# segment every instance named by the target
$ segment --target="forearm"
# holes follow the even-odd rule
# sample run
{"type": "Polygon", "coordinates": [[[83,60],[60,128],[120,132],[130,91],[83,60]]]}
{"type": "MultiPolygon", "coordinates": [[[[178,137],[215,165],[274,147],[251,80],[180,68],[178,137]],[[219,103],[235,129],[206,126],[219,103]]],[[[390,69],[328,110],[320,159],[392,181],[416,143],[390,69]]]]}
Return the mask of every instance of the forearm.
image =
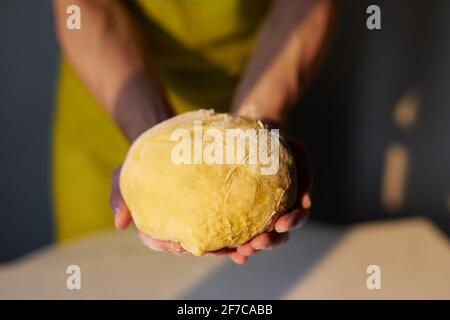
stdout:
{"type": "Polygon", "coordinates": [[[132,141],[144,130],[169,116],[171,112],[155,77],[150,70],[150,66],[139,31],[129,13],[121,1],[109,0],[80,0],[74,1],[54,0],[54,7],[58,36],[62,50],[81,80],[99,102],[113,118],[128,138],[132,141]],[[70,30],[66,28],[66,9],[69,4],[78,4],[81,9],[81,30],[70,30]]]}
{"type": "Polygon", "coordinates": [[[284,122],[287,114],[314,73],[321,59],[333,19],[334,3],[330,0],[277,0],[262,27],[253,55],[241,80],[233,104],[233,111],[250,117],[267,119],[280,124],[284,122]]]}

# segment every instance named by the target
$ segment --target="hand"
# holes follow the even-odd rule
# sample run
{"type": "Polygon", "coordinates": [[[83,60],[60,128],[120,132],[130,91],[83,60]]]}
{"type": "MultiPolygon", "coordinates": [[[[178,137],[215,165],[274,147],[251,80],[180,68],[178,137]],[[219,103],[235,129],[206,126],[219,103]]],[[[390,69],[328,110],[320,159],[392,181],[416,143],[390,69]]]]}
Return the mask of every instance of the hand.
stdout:
{"type": "MultiPolygon", "coordinates": [[[[131,214],[121,194],[119,184],[119,180],[121,169],[120,165],[114,172],[112,178],[112,187],[110,199],[110,205],[114,212],[115,216],[114,218],[115,226],[118,230],[122,230],[126,229],[131,222],[132,218],[131,214]]],[[[175,253],[187,253],[180,244],[172,241],[164,241],[153,238],[147,235],[140,231],[138,231],[138,234],[143,243],[149,248],[156,251],[167,251],[175,253]]]]}
{"type": "Polygon", "coordinates": [[[298,190],[297,195],[297,201],[294,208],[278,217],[272,224],[269,232],[262,233],[256,236],[249,241],[233,250],[226,249],[225,251],[220,250],[215,253],[227,254],[237,264],[242,265],[247,261],[248,257],[260,250],[269,250],[287,241],[289,236],[288,232],[293,229],[301,227],[307,220],[311,203],[310,191],[311,187],[311,174],[308,155],[302,142],[293,137],[288,137],[286,140],[294,155],[297,171],[298,190]]]}

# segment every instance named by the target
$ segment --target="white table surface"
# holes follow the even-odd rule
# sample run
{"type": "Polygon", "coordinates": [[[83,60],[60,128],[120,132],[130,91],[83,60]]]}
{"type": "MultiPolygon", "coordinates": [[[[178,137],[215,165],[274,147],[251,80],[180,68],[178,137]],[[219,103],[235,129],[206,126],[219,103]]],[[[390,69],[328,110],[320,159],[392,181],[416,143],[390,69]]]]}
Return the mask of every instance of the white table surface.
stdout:
{"type": "Polygon", "coordinates": [[[256,254],[244,267],[236,266],[224,257],[203,257],[181,256],[151,251],[142,246],[133,229],[124,232],[106,231],[63,245],[49,247],[7,264],[0,265],[0,299],[55,299],[214,299],[345,299],[352,298],[361,299],[424,298],[450,299],[450,246],[448,238],[424,218],[403,220],[366,224],[345,228],[309,223],[301,229],[292,233],[290,242],[274,251],[256,254]],[[380,265],[382,289],[369,291],[366,286],[366,267],[372,264],[380,265]],[[66,285],[66,267],[75,264],[81,267],[81,290],[67,290],[66,285]]]}

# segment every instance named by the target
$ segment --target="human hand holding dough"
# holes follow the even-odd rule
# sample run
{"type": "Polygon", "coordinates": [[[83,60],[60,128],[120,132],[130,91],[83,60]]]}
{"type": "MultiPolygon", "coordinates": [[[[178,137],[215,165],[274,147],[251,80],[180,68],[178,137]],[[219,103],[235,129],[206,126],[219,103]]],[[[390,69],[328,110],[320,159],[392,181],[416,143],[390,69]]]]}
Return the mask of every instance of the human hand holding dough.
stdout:
{"type": "MultiPolygon", "coordinates": [[[[185,128],[192,134],[194,130],[194,120],[202,120],[202,133],[212,128],[222,132],[225,138],[225,129],[260,129],[265,127],[260,121],[225,114],[214,114],[213,111],[201,110],[180,115],[157,125],[140,136],[133,144],[129,151],[120,176],[120,190],[125,202],[120,201],[112,206],[117,210],[130,212],[139,230],[146,235],[141,236],[150,247],[179,252],[185,250],[196,255],[202,255],[209,252],[231,252],[236,255],[235,247],[243,255],[250,255],[254,250],[251,243],[259,240],[261,249],[271,244],[271,240],[276,240],[273,229],[283,232],[298,221],[301,214],[298,210],[279,217],[288,209],[294,206],[297,201],[295,163],[293,155],[282,142],[279,146],[278,170],[272,174],[262,174],[262,164],[242,161],[218,164],[201,162],[193,163],[175,163],[172,156],[178,141],[171,136],[176,129],[185,128]]],[[[120,218],[118,228],[127,225],[132,217],[120,218]]],[[[212,140],[202,135],[203,151],[212,140]]],[[[245,160],[248,160],[248,148],[245,160]]],[[[280,241],[286,237],[278,237],[280,241]]]]}

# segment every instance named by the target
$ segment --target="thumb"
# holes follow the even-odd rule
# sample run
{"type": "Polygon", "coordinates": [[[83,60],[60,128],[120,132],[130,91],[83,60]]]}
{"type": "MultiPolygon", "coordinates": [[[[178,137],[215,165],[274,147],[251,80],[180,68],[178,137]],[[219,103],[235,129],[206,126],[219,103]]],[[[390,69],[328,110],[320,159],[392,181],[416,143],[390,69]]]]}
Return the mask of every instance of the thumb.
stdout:
{"type": "Polygon", "coordinates": [[[121,194],[119,184],[119,180],[120,176],[121,166],[119,166],[114,172],[112,177],[111,190],[110,201],[110,205],[114,213],[114,221],[115,225],[118,230],[122,230],[126,228],[131,223],[132,217],[130,212],[121,194]]]}

